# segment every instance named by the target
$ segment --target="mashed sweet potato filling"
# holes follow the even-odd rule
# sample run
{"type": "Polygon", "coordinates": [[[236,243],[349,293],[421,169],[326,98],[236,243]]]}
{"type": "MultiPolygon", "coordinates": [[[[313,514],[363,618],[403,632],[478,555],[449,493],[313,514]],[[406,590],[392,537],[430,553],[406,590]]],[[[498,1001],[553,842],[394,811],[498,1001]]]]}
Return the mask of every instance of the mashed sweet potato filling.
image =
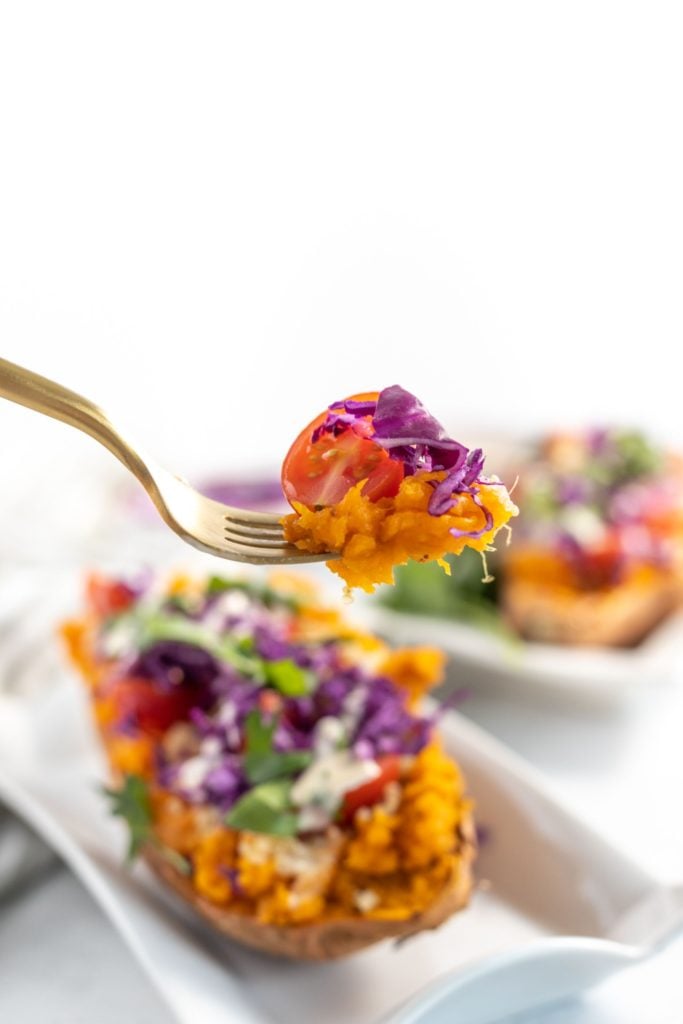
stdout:
{"type": "Polygon", "coordinates": [[[329,569],[341,577],[349,588],[359,587],[371,593],[378,583],[393,583],[393,568],[410,560],[421,562],[435,560],[448,571],[445,554],[460,554],[467,545],[483,553],[489,548],[496,534],[518,512],[505,488],[494,483],[476,485],[477,497],[488,510],[492,519],[492,526],[480,536],[462,536],[460,532],[475,534],[486,526],[486,514],[470,494],[459,494],[449,512],[435,516],[427,510],[433,491],[432,481],[441,481],[447,475],[442,471],[404,477],[396,497],[372,501],[362,494],[365,481],[361,481],[349,490],[338,504],[315,510],[294,502],[295,513],[285,516],[283,523],[286,539],[303,551],[314,552],[339,551],[339,557],[326,563],[329,569]],[[453,528],[460,534],[454,537],[453,528]]]}
{"type": "Polygon", "coordinates": [[[314,845],[294,839],[239,833],[220,824],[200,807],[194,807],[163,791],[154,791],[154,827],[162,843],[191,860],[193,884],[204,900],[258,917],[263,923],[294,924],[325,918],[359,916],[387,920],[405,920],[427,908],[458,869],[464,844],[457,827],[472,809],[458,768],[435,741],[407,763],[393,807],[388,803],[358,810],[351,825],[343,830],[334,827],[314,845]]]}

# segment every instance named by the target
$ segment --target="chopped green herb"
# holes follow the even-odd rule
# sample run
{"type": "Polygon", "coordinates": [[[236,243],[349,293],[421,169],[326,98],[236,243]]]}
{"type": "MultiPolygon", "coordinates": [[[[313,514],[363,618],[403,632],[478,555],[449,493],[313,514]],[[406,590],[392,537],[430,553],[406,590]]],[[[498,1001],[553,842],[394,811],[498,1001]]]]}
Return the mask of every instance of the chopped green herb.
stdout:
{"type": "Polygon", "coordinates": [[[111,802],[111,810],[113,815],[122,817],[128,826],[130,834],[130,840],[127,857],[130,862],[136,858],[145,842],[151,838],[152,820],[151,807],[148,786],[145,780],[138,775],[125,775],[124,781],[120,789],[104,788],[104,792],[111,802]]]}
{"type": "Polygon", "coordinates": [[[245,755],[245,772],[251,784],[258,784],[280,778],[290,778],[302,771],[311,763],[312,757],[311,753],[307,751],[292,751],[281,753],[275,752],[265,755],[245,755]]]}
{"type": "Polygon", "coordinates": [[[285,779],[276,779],[256,786],[245,794],[233,807],[226,817],[226,824],[232,828],[280,836],[292,836],[296,834],[298,818],[292,807],[291,798],[292,781],[285,779]]]}
{"type": "Polygon", "coordinates": [[[243,640],[237,641],[227,635],[219,639],[214,637],[212,651],[218,659],[226,662],[257,685],[261,685],[266,682],[265,663],[260,656],[253,652],[253,642],[250,647],[243,640]]]}
{"type": "Polygon", "coordinates": [[[187,858],[159,841],[152,831],[152,815],[148,784],[142,777],[132,774],[127,774],[120,789],[103,788],[103,792],[110,799],[112,813],[124,819],[129,829],[130,839],[127,855],[128,862],[132,862],[138,855],[145,844],[154,845],[165,859],[182,874],[191,874],[191,864],[187,858]]]}
{"type": "Polygon", "coordinates": [[[292,697],[303,696],[311,692],[314,682],[313,674],[298,666],[292,659],[283,659],[278,661],[264,662],[264,669],[267,682],[285,696],[292,697]]]}
{"type": "Polygon", "coordinates": [[[279,752],[274,750],[272,742],[277,723],[266,724],[255,710],[247,716],[245,723],[246,747],[244,757],[244,767],[247,778],[255,786],[272,780],[292,777],[307,767],[313,758],[309,751],[297,751],[279,752]]]}
{"type": "Polygon", "coordinates": [[[252,711],[246,716],[245,723],[246,752],[258,755],[271,752],[273,738],[277,725],[277,721],[266,722],[257,711],[252,711]]]}

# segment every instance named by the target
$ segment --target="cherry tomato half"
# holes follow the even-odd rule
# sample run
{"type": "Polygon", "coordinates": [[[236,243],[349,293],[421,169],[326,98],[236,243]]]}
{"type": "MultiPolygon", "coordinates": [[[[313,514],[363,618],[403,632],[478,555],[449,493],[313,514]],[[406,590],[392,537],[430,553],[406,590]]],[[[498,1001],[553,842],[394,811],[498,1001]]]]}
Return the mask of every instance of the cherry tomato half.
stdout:
{"type": "MultiPolygon", "coordinates": [[[[296,501],[309,507],[334,505],[341,501],[350,488],[362,480],[367,480],[362,493],[372,501],[385,497],[393,497],[398,491],[404,472],[402,463],[389,457],[386,451],[367,437],[362,436],[362,422],[336,436],[325,434],[314,443],[310,440],[314,430],[323,423],[328,414],[326,410],[304,429],[291,447],[284,460],[282,472],[282,487],[289,503],[296,501]]],[[[376,392],[355,395],[351,397],[357,401],[378,398],[376,392]]]]}
{"type": "Polygon", "coordinates": [[[617,578],[623,561],[623,553],[618,529],[611,529],[606,534],[601,543],[582,551],[577,566],[578,579],[579,585],[590,589],[613,584],[617,578]]]}
{"type": "Polygon", "coordinates": [[[192,688],[179,686],[169,692],[158,688],[153,681],[145,678],[132,676],[116,680],[106,691],[106,698],[113,703],[116,713],[116,724],[129,720],[144,734],[153,737],[160,737],[175,723],[188,718],[190,710],[196,703],[196,694],[192,688]]]}
{"type": "Polygon", "coordinates": [[[97,574],[91,574],[86,581],[86,600],[90,608],[98,618],[104,618],[124,611],[134,603],[135,595],[124,583],[106,578],[97,574]]]}
{"type": "Polygon", "coordinates": [[[356,812],[360,807],[372,805],[382,800],[386,786],[390,783],[398,780],[400,773],[400,759],[398,755],[393,754],[381,756],[377,760],[380,770],[380,774],[370,781],[345,794],[340,814],[342,822],[346,823],[351,821],[356,812]]]}

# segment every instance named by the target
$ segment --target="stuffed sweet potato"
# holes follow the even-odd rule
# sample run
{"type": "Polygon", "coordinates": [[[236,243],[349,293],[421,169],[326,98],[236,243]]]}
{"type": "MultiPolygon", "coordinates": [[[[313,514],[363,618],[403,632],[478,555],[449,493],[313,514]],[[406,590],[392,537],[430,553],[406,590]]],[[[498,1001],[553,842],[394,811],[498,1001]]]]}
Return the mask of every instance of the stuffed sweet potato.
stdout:
{"type": "Polygon", "coordinates": [[[475,844],[471,805],[458,767],[439,745],[435,717],[420,712],[420,696],[439,678],[443,658],[432,649],[389,650],[383,643],[348,626],[338,613],[321,607],[309,593],[213,579],[201,584],[178,579],[168,588],[138,589],[122,582],[92,577],[85,615],[63,626],[70,654],[89,686],[95,718],[111,766],[111,808],[129,823],[132,854],[141,854],[160,877],[220,931],[245,944],[285,957],[323,959],[346,955],[377,941],[435,927],[469,901],[475,844]]]}
{"type": "Polygon", "coordinates": [[[500,590],[505,616],[521,635],[532,640],[579,645],[627,646],[638,642],[683,600],[683,468],[679,459],[655,445],[638,432],[612,429],[551,436],[543,441],[534,459],[521,470],[520,501],[523,512],[511,547],[504,552],[500,590]]]}

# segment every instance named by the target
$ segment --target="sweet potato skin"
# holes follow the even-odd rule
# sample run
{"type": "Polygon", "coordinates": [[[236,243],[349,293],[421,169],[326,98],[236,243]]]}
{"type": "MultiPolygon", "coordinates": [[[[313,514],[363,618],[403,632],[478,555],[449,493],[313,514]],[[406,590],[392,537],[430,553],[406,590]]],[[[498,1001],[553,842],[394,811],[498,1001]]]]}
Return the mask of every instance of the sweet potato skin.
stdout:
{"type": "Polygon", "coordinates": [[[469,902],[473,886],[473,863],[476,853],[476,836],[472,817],[468,814],[460,823],[461,851],[457,866],[439,896],[427,909],[407,920],[389,921],[367,918],[332,918],[305,924],[283,926],[263,923],[253,916],[218,906],[201,897],[187,877],[183,875],[150,843],[141,851],[144,859],[154,874],[201,917],[222,934],[244,945],[275,956],[297,960],[324,961],[348,956],[385,939],[402,939],[422,931],[437,928],[457,911],[465,907],[469,902]]]}
{"type": "Polygon", "coordinates": [[[638,643],[681,604],[683,592],[680,580],[661,578],[645,586],[634,583],[627,583],[605,590],[576,592],[569,596],[555,587],[514,579],[506,579],[502,589],[504,617],[520,635],[529,640],[566,645],[628,647],[638,643]]]}

